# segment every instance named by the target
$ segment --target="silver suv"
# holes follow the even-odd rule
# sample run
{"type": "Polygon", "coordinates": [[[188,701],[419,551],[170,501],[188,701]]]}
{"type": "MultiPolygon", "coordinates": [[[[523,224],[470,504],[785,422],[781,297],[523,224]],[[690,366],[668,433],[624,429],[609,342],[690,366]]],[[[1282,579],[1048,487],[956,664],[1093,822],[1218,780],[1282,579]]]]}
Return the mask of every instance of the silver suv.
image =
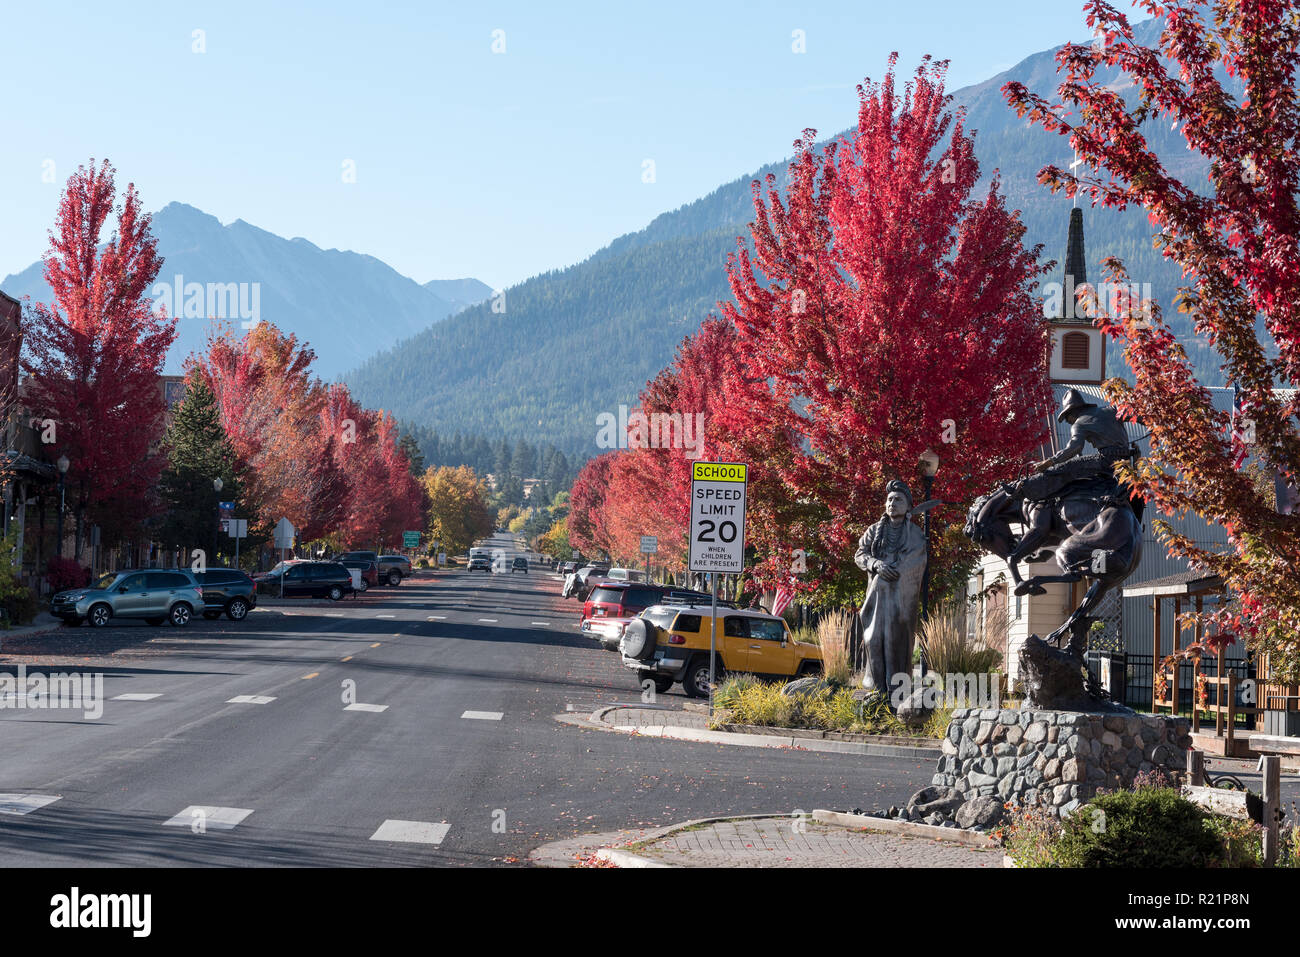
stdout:
{"type": "Polygon", "coordinates": [[[167,619],[175,626],[187,626],[196,611],[204,608],[202,590],[193,575],[186,569],[151,570],[126,570],[106,574],[88,587],[68,590],[55,594],[51,600],[51,614],[74,626],[87,619],[93,627],[104,627],[114,617],[143,619],[150,625],[157,626],[167,619]]]}

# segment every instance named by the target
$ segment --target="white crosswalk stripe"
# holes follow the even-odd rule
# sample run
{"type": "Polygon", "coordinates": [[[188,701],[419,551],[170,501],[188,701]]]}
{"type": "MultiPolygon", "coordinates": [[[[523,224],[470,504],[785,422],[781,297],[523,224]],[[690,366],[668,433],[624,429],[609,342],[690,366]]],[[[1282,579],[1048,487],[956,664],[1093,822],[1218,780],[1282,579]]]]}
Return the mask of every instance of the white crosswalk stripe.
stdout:
{"type": "Polygon", "coordinates": [[[424,822],[390,819],[384,821],[369,839],[373,841],[434,844],[441,844],[451,826],[444,822],[424,822]]]}
{"type": "Polygon", "coordinates": [[[189,806],[163,823],[163,826],[175,826],[191,828],[197,831],[216,830],[232,830],[253,812],[253,809],[247,809],[218,806],[189,806]]]}
{"type": "Polygon", "coordinates": [[[0,793],[0,814],[25,815],[62,799],[60,795],[27,794],[17,793],[0,793]]]}

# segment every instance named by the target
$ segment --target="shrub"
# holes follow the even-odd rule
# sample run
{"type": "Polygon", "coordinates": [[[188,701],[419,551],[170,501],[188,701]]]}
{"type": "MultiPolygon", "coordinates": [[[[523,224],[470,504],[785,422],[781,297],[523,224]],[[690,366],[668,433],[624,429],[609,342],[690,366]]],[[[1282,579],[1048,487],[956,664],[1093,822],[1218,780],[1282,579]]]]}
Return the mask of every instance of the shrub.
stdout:
{"type": "Polygon", "coordinates": [[[1053,848],[1061,832],[1060,824],[1044,807],[1007,805],[1007,822],[992,833],[1000,839],[1008,856],[1021,868],[1054,867],[1053,848]]]}
{"type": "Polygon", "coordinates": [[[862,701],[854,699],[854,689],[825,687],[812,694],[784,695],[782,683],[764,683],[751,674],[730,676],[715,693],[715,705],[728,711],[728,721],[740,724],[873,734],[903,734],[907,731],[890,710],[885,696],[877,695],[862,701]]]}
{"type": "Polygon", "coordinates": [[[714,703],[717,708],[734,708],[738,699],[741,691],[759,683],[759,679],[754,675],[746,673],[738,673],[729,675],[719,684],[714,693],[714,703]]]}
{"type": "Polygon", "coordinates": [[[1263,827],[1252,821],[1237,819],[1211,814],[1204,822],[1205,827],[1219,842],[1221,850],[1220,866],[1235,868],[1263,866],[1263,827]]]}
{"type": "Polygon", "coordinates": [[[46,580],[54,592],[87,586],[90,582],[91,573],[89,569],[81,566],[74,560],[53,555],[49,560],[47,567],[46,580]]]}
{"type": "Polygon", "coordinates": [[[9,535],[0,540],[0,608],[4,609],[7,623],[11,625],[20,625],[28,623],[35,617],[39,606],[37,596],[22,581],[15,563],[18,531],[16,523],[9,535]]]}
{"type": "Polygon", "coordinates": [[[965,602],[952,602],[931,614],[921,624],[918,648],[924,650],[929,669],[943,675],[965,675],[991,672],[1002,664],[1003,654],[999,649],[987,646],[967,635],[965,602]]]}
{"type": "Polygon", "coordinates": [[[851,648],[853,629],[853,617],[849,612],[839,609],[827,613],[817,625],[818,643],[822,650],[823,675],[830,684],[841,687],[847,686],[852,680],[852,661],[851,648]]]}
{"type": "Polygon", "coordinates": [[[1123,791],[1098,797],[1076,810],[1064,820],[1060,836],[1050,852],[1056,866],[1076,868],[1118,867],[1154,868],[1211,866],[1223,862],[1224,850],[1216,833],[1205,825],[1207,813],[1172,789],[1146,788],[1136,791],[1123,791]]]}

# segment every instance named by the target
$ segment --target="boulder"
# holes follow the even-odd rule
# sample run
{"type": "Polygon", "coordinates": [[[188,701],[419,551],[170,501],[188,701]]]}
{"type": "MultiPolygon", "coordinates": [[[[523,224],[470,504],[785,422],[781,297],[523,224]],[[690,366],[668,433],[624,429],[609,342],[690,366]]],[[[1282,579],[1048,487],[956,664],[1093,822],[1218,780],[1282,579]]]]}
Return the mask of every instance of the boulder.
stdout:
{"type": "Polygon", "coordinates": [[[915,793],[908,802],[908,808],[914,810],[921,817],[927,817],[933,814],[949,817],[965,800],[961,792],[951,787],[929,786],[915,793]]]}
{"type": "Polygon", "coordinates": [[[977,797],[959,806],[954,817],[958,827],[970,829],[988,830],[1000,823],[1005,815],[1005,809],[1002,802],[992,797],[977,797]]]}
{"type": "Polygon", "coordinates": [[[819,676],[810,676],[791,681],[785,684],[782,689],[782,693],[787,696],[816,696],[824,690],[828,690],[832,687],[825,679],[819,676]]]}
{"type": "Polygon", "coordinates": [[[901,702],[895,710],[896,715],[908,728],[915,729],[924,725],[929,715],[929,709],[923,703],[924,696],[927,689],[922,687],[916,689],[901,702]]]}

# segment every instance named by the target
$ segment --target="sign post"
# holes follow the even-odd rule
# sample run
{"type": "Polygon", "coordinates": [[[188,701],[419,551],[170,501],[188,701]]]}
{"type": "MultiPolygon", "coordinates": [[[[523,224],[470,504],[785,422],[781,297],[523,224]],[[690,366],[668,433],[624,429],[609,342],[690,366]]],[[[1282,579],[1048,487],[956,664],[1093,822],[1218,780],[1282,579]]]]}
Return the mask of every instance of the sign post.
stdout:
{"type": "Polygon", "coordinates": [[[642,554],[646,556],[646,569],[647,581],[651,578],[650,556],[657,554],[657,536],[647,535],[640,536],[640,550],[642,554]]]}
{"type": "Polygon", "coordinates": [[[716,623],[719,573],[740,573],[744,566],[745,517],[747,484],[747,465],[738,463],[695,462],[692,467],[691,510],[688,570],[692,572],[708,572],[712,579],[712,605],[710,639],[709,701],[711,718],[713,713],[716,678],[716,623]]]}
{"type": "Polygon", "coordinates": [[[235,567],[239,568],[239,560],[240,540],[247,535],[247,519],[232,518],[222,519],[223,530],[231,537],[235,539],[235,567]]]}

